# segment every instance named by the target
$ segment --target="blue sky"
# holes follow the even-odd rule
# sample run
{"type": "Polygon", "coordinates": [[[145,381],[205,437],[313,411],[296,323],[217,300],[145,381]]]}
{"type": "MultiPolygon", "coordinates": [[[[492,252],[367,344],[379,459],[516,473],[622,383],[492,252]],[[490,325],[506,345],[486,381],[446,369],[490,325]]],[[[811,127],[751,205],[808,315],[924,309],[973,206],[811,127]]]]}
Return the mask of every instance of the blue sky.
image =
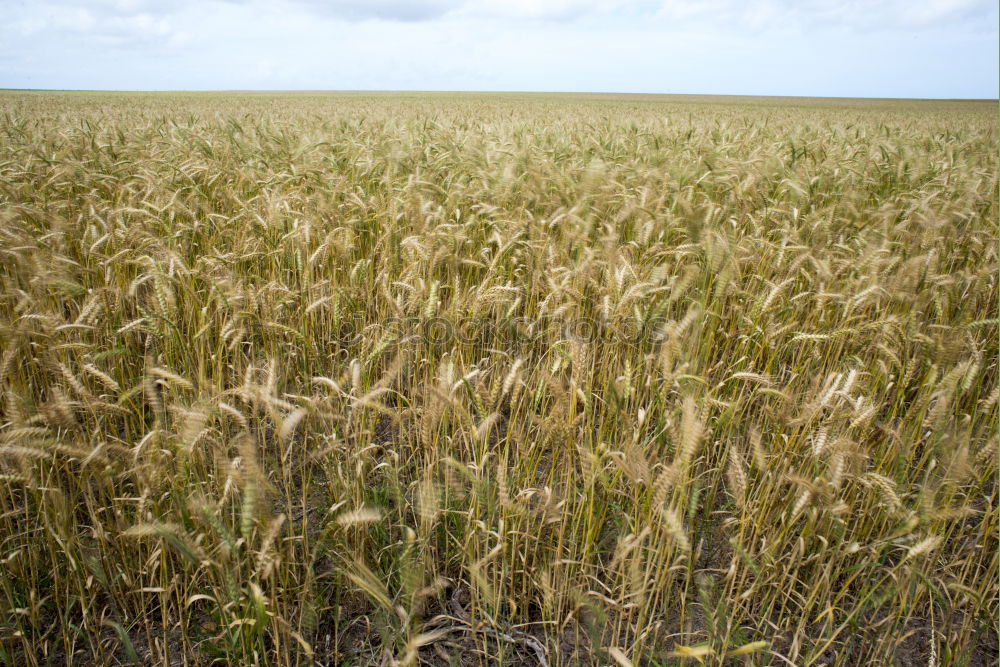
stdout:
{"type": "Polygon", "coordinates": [[[996,98],[998,94],[998,7],[992,0],[399,0],[0,0],[0,87],[141,90],[282,89],[497,90],[894,97],[996,98]]]}

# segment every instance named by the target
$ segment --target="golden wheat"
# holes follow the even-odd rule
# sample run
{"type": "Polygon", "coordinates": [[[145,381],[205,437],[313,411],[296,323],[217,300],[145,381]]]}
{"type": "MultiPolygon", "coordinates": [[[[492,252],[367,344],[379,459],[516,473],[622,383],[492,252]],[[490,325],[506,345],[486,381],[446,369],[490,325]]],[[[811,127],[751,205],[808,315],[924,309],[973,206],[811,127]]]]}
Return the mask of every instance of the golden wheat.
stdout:
{"type": "Polygon", "coordinates": [[[981,664],[996,660],[998,602],[997,413],[997,124],[994,103],[614,96],[297,94],[137,95],[0,93],[0,588],[0,664],[536,665],[799,664],[981,664]]]}

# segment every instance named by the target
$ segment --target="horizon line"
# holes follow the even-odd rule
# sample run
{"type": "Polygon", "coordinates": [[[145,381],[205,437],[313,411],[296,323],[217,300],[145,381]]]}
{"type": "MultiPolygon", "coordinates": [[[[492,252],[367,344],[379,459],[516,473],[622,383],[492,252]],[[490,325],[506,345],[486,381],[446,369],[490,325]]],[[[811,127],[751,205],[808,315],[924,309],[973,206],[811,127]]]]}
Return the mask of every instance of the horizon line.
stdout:
{"type": "Polygon", "coordinates": [[[326,93],[413,94],[524,95],[593,95],[616,96],[749,98],[798,99],[890,101],[965,102],[1000,102],[1000,97],[885,97],[838,95],[753,94],[749,93],[700,93],[604,91],[549,91],[527,90],[445,90],[423,89],[326,89],[319,88],[259,89],[230,88],[208,89],[118,89],[77,88],[14,88],[0,87],[0,92],[82,93],[133,94],[220,94],[243,93],[326,93]]]}

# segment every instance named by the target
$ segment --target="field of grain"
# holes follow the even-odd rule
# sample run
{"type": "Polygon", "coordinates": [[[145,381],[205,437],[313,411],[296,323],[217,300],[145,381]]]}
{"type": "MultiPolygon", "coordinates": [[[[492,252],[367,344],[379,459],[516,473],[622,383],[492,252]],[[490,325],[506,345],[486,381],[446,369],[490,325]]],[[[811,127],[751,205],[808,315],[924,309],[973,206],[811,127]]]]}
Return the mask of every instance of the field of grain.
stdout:
{"type": "Polygon", "coordinates": [[[997,414],[997,103],[576,95],[274,94],[136,95],[3,92],[0,106],[0,664],[490,665],[996,665],[998,601],[997,414]]]}

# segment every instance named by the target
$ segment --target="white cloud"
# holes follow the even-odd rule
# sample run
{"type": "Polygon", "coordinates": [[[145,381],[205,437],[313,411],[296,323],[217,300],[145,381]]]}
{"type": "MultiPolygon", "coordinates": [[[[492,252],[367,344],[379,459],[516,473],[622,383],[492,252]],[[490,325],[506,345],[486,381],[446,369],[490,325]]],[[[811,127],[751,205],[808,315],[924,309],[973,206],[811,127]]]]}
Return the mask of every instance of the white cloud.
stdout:
{"type": "Polygon", "coordinates": [[[97,25],[97,20],[93,14],[87,9],[76,7],[69,7],[65,8],[55,8],[50,15],[49,20],[54,27],[61,30],[65,30],[73,32],[91,32],[97,25]]]}
{"type": "Polygon", "coordinates": [[[172,30],[170,23],[164,19],[143,13],[129,16],[118,16],[107,19],[102,27],[111,32],[140,37],[162,37],[170,34],[172,30]]]}
{"type": "Polygon", "coordinates": [[[119,0],[115,2],[96,2],[83,7],[81,3],[41,3],[34,5],[33,10],[15,23],[16,29],[23,35],[49,34],[54,38],[61,34],[68,38],[86,40],[107,47],[120,47],[174,38],[178,32],[172,24],[169,13],[164,11],[165,7],[150,6],[147,11],[132,11],[142,5],[141,0],[119,0]]]}
{"type": "Polygon", "coordinates": [[[327,88],[566,90],[953,97],[997,95],[997,5],[983,0],[621,0],[49,0],[21,4],[0,0],[0,87],[114,88],[118,89],[327,88]]]}
{"type": "Polygon", "coordinates": [[[293,0],[296,4],[323,15],[351,21],[366,20],[382,20],[408,22],[427,21],[439,18],[460,6],[461,2],[454,0],[293,0]]]}
{"type": "Polygon", "coordinates": [[[465,2],[461,10],[468,15],[501,18],[547,20],[573,20],[587,15],[602,14],[610,14],[628,6],[638,6],[642,4],[634,0],[481,0],[465,2]]]}
{"type": "Polygon", "coordinates": [[[730,0],[663,0],[656,15],[663,20],[675,22],[698,21],[743,25],[755,29],[784,24],[801,30],[834,27],[868,30],[888,30],[936,27],[951,23],[977,23],[983,27],[996,28],[996,2],[989,0],[882,0],[875,2],[868,0],[756,0],[752,1],[730,0]]]}
{"type": "MultiPolygon", "coordinates": [[[[658,20],[677,27],[690,23],[733,24],[757,28],[792,25],[802,28],[839,26],[887,29],[939,26],[946,23],[977,22],[995,29],[996,3],[990,0],[580,0],[271,0],[267,5],[284,13],[313,15],[319,18],[353,21],[423,22],[452,17],[486,19],[561,21],[570,22],[583,18],[658,20]]],[[[263,3],[249,0],[57,0],[22,6],[24,16],[36,16],[48,13],[61,16],[52,20],[54,26],[63,29],[91,30],[99,22],[145,16],[167,19],[180,14],[205,12],[213,5],[224,4],[257,12],[263,3]]]]}
{"type": "Polygon", "coordinates": [[[911,12],[907,15],[908,20],[918,25],[929,25],[962,18],[987,18],[991,5],[995,8],[995,3],[988,3],[975,0],[925,0],[910,6],[911,12]]]}

